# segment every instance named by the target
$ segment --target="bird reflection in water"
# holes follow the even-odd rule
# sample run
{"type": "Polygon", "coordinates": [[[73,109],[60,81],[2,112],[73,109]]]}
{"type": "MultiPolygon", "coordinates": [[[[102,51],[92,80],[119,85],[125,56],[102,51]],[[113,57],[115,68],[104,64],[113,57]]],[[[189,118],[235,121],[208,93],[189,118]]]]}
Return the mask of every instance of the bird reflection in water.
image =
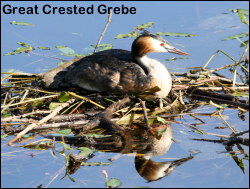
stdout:
{"type": "MultiPolygon", "coordinates": [[[[78,137],[74,136],[64,136],[63,138],[60,136],[49,136],[47,137],[52,138],[56,141],[62,140],[66,143],[72,146],[77,147],[89,147],[99,151],[126,154],[136,153],[135,158],[135,167],[140,176],[149,181],[153,181],[158,180],[168,175],[177,167],[183,163],[194,158],[191,156],[172,161],[168,161],[158,162],[151,160],[152,157],[157,156],[161,156],[165,154],[169,149],[173,141],[173,129],[171,125],[160,125],[158,126],[154,126],[150,131],[144,128],[136,126],[131,127],[125,129],[120,132],[116,133],[106,133],[109,137],[99,138],[89,138],[82,136],[78,137]]],[[[81,157],[80,153],[78,154],[71,154],[69,158],[69,163],[67,168],[68,174],[74,174],[81,165],[81,163],[86,161],[94,156],[93,154],[88,157],[81,157]]]]}

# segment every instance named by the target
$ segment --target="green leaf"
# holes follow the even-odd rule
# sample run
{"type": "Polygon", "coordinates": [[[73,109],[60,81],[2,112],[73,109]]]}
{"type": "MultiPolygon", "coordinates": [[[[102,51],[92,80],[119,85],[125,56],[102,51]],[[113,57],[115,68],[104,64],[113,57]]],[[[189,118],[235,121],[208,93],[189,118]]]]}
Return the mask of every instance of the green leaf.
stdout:
{"type": "MultiPolygon", "coordinates": [[[[98,51],[109,50],[107,49],[112,49],[113,45],[112,47],[112,44],[99,44],[98,47],[98,51]]],[[[90,45],[94,48],[96,48],[96,45],[90,45]]]]}
{"type": "Polygon", "coordinates": [[[164,119],[158,116],[157,117],[157,121],[158,121],[164,124],[167,124],[167,121],[164,119]]]}
{"type": "Polygon", "coordinates": [[[42,50],[50,50],[50,48],[48,47],[39,46],[38,48],[42,50]]]}
{"type": "Polygon", "coordinates": [[[229,9],[229,11],[233,12],[238,14],[239,17],[241,22],[245,24],[249,25],[249,17],[248,19],[249,14],[249,10],[245,9],[229,9]]]}
{"type": "Polygon", "coordinates": [[[25,22],[20,22],[12,21],[9,23],[15,25],[28,26],[35,26],[31,23],[25,22]]]}
{"type": "Polygon", "coordinates": [[[4,117],[10,117],[12,114],[9,112],[3,112],[1,115],[2,119],[4,117]]]}
{"type": "Polygon", "coordinates": [[[73,182],[76,182],[74,178],[70,176],[68,175],[70,174],[67,175],[69,179],[73,182]]]}
{"type": "Polygon", "coordinates": [[[65,157],[67,158],[68,157],[64,154],[65,150],[74,150],[74,148],[72,148],[63,142],[57,142],[62,145],[64,149],[60,152],[59,153],[65,157]]]}
{"type": "Polygon", "coordinates": [[[106,183],[106,186],[110,188],[116,188],[122,185],[122,182],[120,180],[113,178],[109,179],[106,183]]]}
{"type": "Polygon", "coordinates": [[[20,46],[26,47],[31,46],[29,44],[22,42],[17,42],[17,44],[22,45],[20,46]]]}
{"type": "Polygon", "coordinates": [[[52,110],[53,110],[62,104],[63,103],[55,102],[51,102],[49,105],[49,109],[52,110]]]}
{"type": "Polygon", "coordinates": [[[66,102],[71,98],[73,97],[71,96],[66,92],[64,91],[63,90],[57,98],[59,101],[60,102],[66,102]]]}
{"type": "Polygon", "coordinates": [[[11,55],[20,54],[17,52],[6,52],[8,53],[4,53],[3,56],[11,55]]]}
{"type": "Polygon", "coordinates": [[[105,98],[104,99],[106,100],[113,103],[115,103],[117,102],[111,99],[105,98]]]}
{"type": "Polygon", "coordinates": [[[140,34],[136,32],[131,32],[127,34],[119,34],[114,38],[117,39],[131,37],[138,37],[140,34]]]}
{"type": "Polygon", "coordinates": [[[1,140],[6,138],[6,137],[10,135],[7,134],[2,134],[1,136],[1,140]]]}
{"type": "Polygon", "coordinates": [[[125,38],[130,37],[130,34],[117,34],[119,35],[115,36],[115,39],[125,38]]]}
{"type": "Polygon", "coordinates": [[[249,39],[241,43],[240,47],[246,47],[249,43],[249,39]]]}
{"type": "Polygon", "coordinates": [[[241,38],[249,36],[249,34],[247,33],[242,33],[234,35],[233,35],[226,38],[223,40],[230,40],[238,38],[241,38]]]}
{"type": "Polygon", "coordinates": [[[136,29],[141,30],[148,28],[150,28],[153,24],[154,26],[154,22],[148,22],[137,26],[136,29]]]}
{"type": "MultiPolygon", "coordinates": [[[[14,52],[8,52],[2,55],[5,55],[3,56],[9,55],[13,55],[21,53],[26,53],[33,50],[33,47],[29,46],[25,48],[19,48],[15,50],[12,51],[14,52]]],[[[26,45],[25,43],[22,43],[21,46],[26,45]]]]}
{"type": "Polygon", "coordinates": [[[249,10],[247,9],[229,9],[229,11],[236,13],[238,13],[243,14],[248,16],[249,14],[249,10]]]}
{"type": "Polygon", "coordinates": [[[238,15],[240,19],[241,22],[245,24],[249,25],[249,20],[244,14],[238,13],[238,15]]]}
{"type": "Polygon", "coordinates": [[[65,54],[69,54],[67,55],[71,54],[74,54],[75,52],[73,49],[66,46],[57,46],[54,48],[56,48],[61,51],[65,54]]]}
{"type": "Polygon", "coordinates": [[[22,47],[15,49],[17,50],[12,51],[16,53],[21,53],[25,52],[25,53],[33,50],[34,49],[30,46],[29,46],[25,48],[20,48],[22,47]]]}
{"type": "Polygon", "coordinates": [[[77,155],[79,155],[84,158],[85,158],[94,153],[95,151],[95,150],[85,147],[80,147],[79,149],[81,150],[79,154],[77,155]]]}
{"type": "Polygon", "coordinates": [[[58,131],[57,134],[65,135],[69,135],[70,134],[72,130],[70,129],[65,129],[58,131]]]}
{"type": "Polygon", "coordinates": [[[160,36],[168,36],[183,37],[193,37],[197,35],[192,34],[182,33],[168,32],[157,32],[156,34],[160,36]]]}
{"type": "Polygon", "coordinates": [[[244,157],[243,159],[249,160],[249,157],[244,157]]]}

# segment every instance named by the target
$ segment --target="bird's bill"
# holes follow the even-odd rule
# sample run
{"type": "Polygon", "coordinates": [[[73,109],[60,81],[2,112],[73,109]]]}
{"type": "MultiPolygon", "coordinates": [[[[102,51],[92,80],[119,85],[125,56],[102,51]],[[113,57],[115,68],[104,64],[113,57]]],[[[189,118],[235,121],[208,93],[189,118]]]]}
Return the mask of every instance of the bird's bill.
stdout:
{"type": "Polygon", "coordinates": [[[167,50],[169,51],[167,52],[181,55],[187,56],[189,56],[191,55],[187,53],[176,48],[172,48],[167,50]]]}

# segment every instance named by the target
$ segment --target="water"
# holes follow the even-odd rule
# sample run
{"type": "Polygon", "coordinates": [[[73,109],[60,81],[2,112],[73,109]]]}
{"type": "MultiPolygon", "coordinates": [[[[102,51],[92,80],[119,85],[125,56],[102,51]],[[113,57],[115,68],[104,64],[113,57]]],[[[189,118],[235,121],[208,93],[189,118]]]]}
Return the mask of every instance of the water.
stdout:
{"type": "MultiPolygon", "coordinates": [[[[65,159],[58,153],[55,159],[48,151],[38,151],[20,148],[12,148],[5,145],[6,141],[2,141],[2,153],[13,152],[10,156],[2,155],[2,165],[1,169],[2,187],[36,187],[41,184],[45,187],[105,187],[105,178],[101,170],[106,170],[110,178],[116,178],[122,181],[122,187],[153,187],[157,188],[170,187],[230,187],[237,188],[249,186],[249,176],[248,161],[243,160],[246,168],[244,175],[232,158],[226,155],[224,146],[220,144],[190,140],[190,138],[208,138],[190,131],[190,129],[180,124],[173,124],[174,132],[174,138],[179,142],[172,144],[169,151],[162,156],[153,158],[154,161],[174,160],[166,158],[184,158],[189,156],[191,152],[196,151],[201,152],[192,159],[177,167],[171,174],[157,181],[148,182],[137,174],[134,163],[134,156],[124,155],[117,157],[117,153],[96,152],[94,158],[89,161],[96,162],[108,162],[109,157],[117,159],[108,166],[90,166],[80,167],[76,173],[72,176],[76,182],[72,182],[67,178],[60,180],[64,175],[65,159]]],[[[123,4],[128,7],[134,6],[137,10],[136,14],[130,15],[113,14],[111,22],[101,43],[112,43],[114,48],[130,49],[132,38],[120,39],[113,39],[117,34],[130,32],[138,25],[151,21],[155,22],[150,32],[155,33],[159,31],[166,32],[188,33],[198,35],[190,38],[178,37],[165,37],[172,45],[192,55],[187,59],[170,62],[164,61],[164,59],[173,57],[173,54],[153,54],[149,56],[160,60],[173,72],[184,72],[186,67],[203,66],[213,53],[220,49],[228,53],[238,60],[242,52],[237,40],[223,41],[226,37],[247,31],[246,26],[240,23],[237,15],[230,13],[227,9],[240,8],[247,8],[249,3],[245,1],[225,2],[198,2],[194,1],[186,2],[20,2],[2,2],[1,7],[8,3],[14,6],[35,6],[42,7],[45,3],[54,6],[92,6],[96,7],[101,4],[109,6],[119,6],[123,4]]],[[[71,59],[71,57],[60,56],[58,50],[53,47],[57,45],[66,45],[72,48],[78,53],[84,53],[93,52],[89,45],[96,44],[107,20],[107,15],[96,14],[92,15],[59,15],[45,14],[31,15],[23,14],[7,15],[1,12],[2,20],[1,53],[10,52],[20,46],[15,42],[25,42],[35,47],[40,46],[48,46],[52,50],[44,51],[36,49],[35,52],[64,59],[71,59]],[[29,22],[35,26],[16,26],[8,23],[12,21],[29,22]]],[[[58,61],[48,58],[31,54],[20,54],[13,56],[1,56],[1,67],[3,72],[12,69],[30,73],[38,73],[57,66],[58,61]]],[[[248,120],[242,121],[237,116],[238,111],[227,108],[222,114],[227,116],[227,121],[239,131],[245,130],[249,127],[248,120]]],[[[199,127],[208,132],[212,132],[214,127],[224,125],[221,119],[213,117],[198,117],[206,122],[199,127]]],[[[219,54],[210,64],[210,68],[216,68],[232,62],[226,57],[219,54]]],[[[194,112],[212,112],[216,109],[207,106],[203,106],[194,112]]],[[[187,123],[197,123],[198,121],[189,116],[184,116],[184,120],[178,120],[187,123]]],[[[226,129],[218,132],[227,135],[231,133],[226,129]]]]}

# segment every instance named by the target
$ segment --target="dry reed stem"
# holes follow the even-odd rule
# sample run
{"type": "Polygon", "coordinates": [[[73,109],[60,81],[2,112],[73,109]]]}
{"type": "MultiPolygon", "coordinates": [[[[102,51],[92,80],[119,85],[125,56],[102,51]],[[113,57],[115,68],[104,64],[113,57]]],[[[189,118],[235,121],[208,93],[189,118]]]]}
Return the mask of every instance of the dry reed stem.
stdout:
{"type": "Polygon", "coordinates": [[[93,53],[97,52],[96,51],[96,50],[101,42],[102,39],[107,29],[110,22],[111,22],[112,12],[111,10],[108,16],[108,19],[103,31],[99,39],[98,40],[97,45],[96,45],[94,50],[93,53]]]}
{"type": "Polygon", "coordinates": [[[72,96],[86,101],[93,104],[98,107],[102,109],[105,109],[105,107],[87,98],[76,94],[77,93],[72,92],[68,92],[68,94],[72,95],[72,96]]]}
{"type": "Polygon", "coordinates": [[[1,108],[5,108],[18,105],[23,104],[25,103],[34,101],[39,100],[44,100],[42,99],[57,97],[58,95],[57,93],[56,95],[52,95],[38,98],[28,100],[16,103],[13,104],[9,104],[1,107],[1,108]]]}
{"type": "Polygon", "coordinates": [[[58,107],[54,109],[51,113],[42,119],[37,122],[38,123],[33,123],[27,126],[22,132],[18,133],[16,137],[8,142],[8,145],[13,145],[14,142],[19,139],[25,134],[31,130],[35,127],[47,122],[49,120],[56,116],[62,109],[66,107],[75,102],[75,99],[71,98],[73,99],[71,99],[66,102],[62,104],[58,107]]]}

